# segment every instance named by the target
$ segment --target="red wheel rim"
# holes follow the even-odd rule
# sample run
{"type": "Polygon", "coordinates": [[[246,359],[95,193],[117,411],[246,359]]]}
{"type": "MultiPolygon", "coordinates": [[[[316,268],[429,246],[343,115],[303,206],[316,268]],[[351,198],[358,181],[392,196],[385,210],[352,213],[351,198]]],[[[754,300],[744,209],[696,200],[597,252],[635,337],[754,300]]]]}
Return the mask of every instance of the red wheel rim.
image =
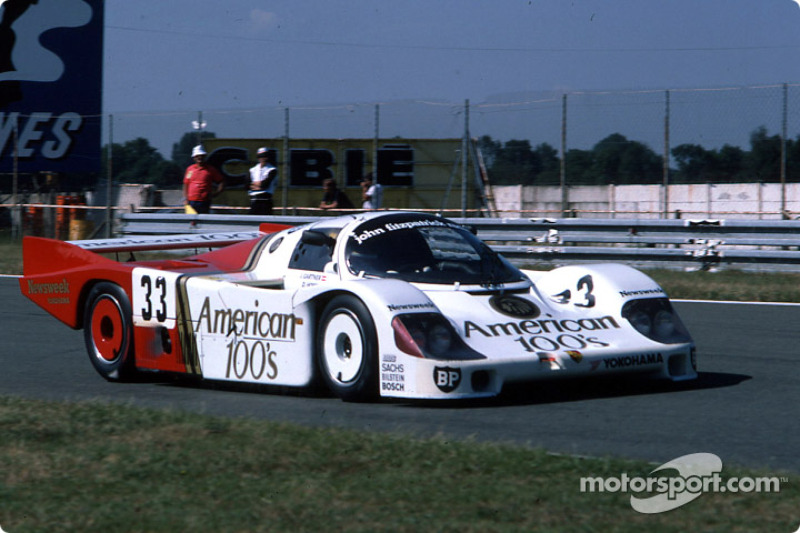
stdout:
{"type": "Polygon", "coordinates": [[[98,301],[93,310],[91,328],[93,341],[97,354],[104,360],[111,362],[115,360],[120,356],[125,334],[120,310],[116,302],[108,298],[103,298],[98,301]]]}

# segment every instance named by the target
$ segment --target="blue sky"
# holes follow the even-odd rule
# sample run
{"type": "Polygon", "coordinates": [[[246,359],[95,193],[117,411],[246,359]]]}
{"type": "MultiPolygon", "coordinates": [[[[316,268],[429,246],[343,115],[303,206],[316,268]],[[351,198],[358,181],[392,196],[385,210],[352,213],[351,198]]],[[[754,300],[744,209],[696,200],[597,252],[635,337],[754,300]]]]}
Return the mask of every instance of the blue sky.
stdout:
{"type": "Polygon", "coordinates": [[[522,100],[532,94],[586,91],[736,87],[800,82],[800,7],[792,0],[393,0],[227,0],[223,2],[198,2],[194,0],[106,0],[104,110],[110,113],[271,108],[333,104],[364,104],[409,100],[479,103],[522,100]]]}
{"type": "Polygon", "coordinates": [[[193,0],[106,1],[106,41],[105,106],[108,111],[219,108],[380,101],[411,98],[481,101],[497,94],[522,92],[728,86],[800,81],[800,7],[792,0],[503,0],[481,1],[393,0],[309,0],[197,2],[193,0]]]}

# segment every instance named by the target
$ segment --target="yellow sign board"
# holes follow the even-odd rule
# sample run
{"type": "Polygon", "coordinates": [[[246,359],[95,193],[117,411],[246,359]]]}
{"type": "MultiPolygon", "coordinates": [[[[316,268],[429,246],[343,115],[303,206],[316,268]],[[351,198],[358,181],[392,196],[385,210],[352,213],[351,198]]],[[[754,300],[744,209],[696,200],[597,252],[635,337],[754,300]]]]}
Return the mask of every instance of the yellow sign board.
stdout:
{"type": "Polygon", "coordinates": [[[361,207],[360,181],[371,172],[383,189],[383,208],[441,210],[474,209],[476,205],[476,175],[474,166],[468,157],[466,175],[461,166],[462,139],[394,139],[380,140],[376,143],[374,139],[290,139],[287,144],[283,138],[267,139],[250,139],[216,138],[206,140],[204,145],[209,154],[208,161],[219,168],[225,176],[227,193],[225,200],[232,205],[247,205],[246,186],[249,181],[249,168],[256,164],[257,148],[266,147],[270,153],[271,163],[278,168],[279,175],[274,204],[278,208],[318,207],[323,194],[322,181],[332,178],[355,206],[361,207]],[[241,188],[241,203],[236,195],[241,188]],[[466,199],[466,205],[462,207],[462,198],[466,199]]]}

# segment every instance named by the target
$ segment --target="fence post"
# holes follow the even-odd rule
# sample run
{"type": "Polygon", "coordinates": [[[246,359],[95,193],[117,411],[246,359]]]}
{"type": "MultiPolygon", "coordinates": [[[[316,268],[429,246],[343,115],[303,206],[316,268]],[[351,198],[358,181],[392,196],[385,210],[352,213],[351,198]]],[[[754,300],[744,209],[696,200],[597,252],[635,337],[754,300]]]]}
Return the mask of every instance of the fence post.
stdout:
{"type": "Polygon", "coordinates": [[[612,219],[616,219],[616,187],[613,183],[608,185],[608,200],[609,204],[610,216],[612,219]]]}
{"type": "Polygon", "coordinates": [[[281,166],[282,168],[281,173],[283,177],[282,184],[282,213],[286,215],[288,200],[288,196],[289,174],[290,170],[289,165],[289,143],[290,121],[290,111],[287,106],[284,110],[284,126],[283,153],[281,166]]]}
{"type": "Polygon", "coordinates": [[[467,172],[468,160],[469,126],[469,99],[465,99],[465,113],[464,136],[462,140],[461,163],[462,167],[461,184],[461,217],[466,218],[467,196],[467,172]]]}
{"type": "Polygon", "coordinates": [[[372,158],[372,165],[373,183],[379,183],[378,178],[378,162],[380,117],[380,104],[375,104],[374,117],[374,142],[372,158]]]}
{"type": "Polygon", "coordinates": [[[786,213],[786,189],[787,155],[786,151],[787,137],[788,93],[788,85],[784,82],[783,89],[782,127],[781,142],[780,180],[781,184],[781,217],[785,217],[786,213]]]}
{"type": "Polygon", "coordinates": [[[107,159],[107,187],[106,202],[105,229],[106,238],[112,238],[112,226],[113,218],[112,214],[113,168],[113,114],[109,114],[109,137],[107,159]]]}
{"type": "Polygon", "coordinates": [[[561,216],[566,217],[567,205],[566,178],[566,163],[567,141],[567,93],[562,96],[562,113],[561,136],[561,153],[560,176],[561,202],[561,216]]]}
{"type": "Polygon", "coordinates": [[[665,107],[664,130],[664,144],[663,177],[663,218],[667,219],[669,215],[669,187],[670,189],[669,174],[670,146],[670,92],[668,89],[665,93],[665,107]]]}
{"type": "Polygon", "coordinates": [[[12,202],[14,206],[12,209],[12,238],[16,239],[21,238],[23,231],[23,218],[18,193],[18,170],[19,148],[19,113],[11,113],[14,115],[13,134],[12,189],[12,202]]]}

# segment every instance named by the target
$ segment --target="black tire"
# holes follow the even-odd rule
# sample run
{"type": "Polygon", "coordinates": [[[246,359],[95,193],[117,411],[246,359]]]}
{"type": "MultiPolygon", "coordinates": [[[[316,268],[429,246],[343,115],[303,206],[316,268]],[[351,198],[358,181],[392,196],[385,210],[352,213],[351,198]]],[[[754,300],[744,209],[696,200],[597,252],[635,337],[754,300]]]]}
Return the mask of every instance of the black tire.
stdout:
{"type": "Polygon", "coordinates": [[[377,363],[378,343],[374,322],[366,306],[356,297],[349,295],[340,295],[331,300],[325,307],[318,324],[316,344],[317,363],[321,378],[331,392],[345,401],[370,401],[378,396],[378,367],[377,363]]]}
{"type": "Polygon", "coordinates": [[[84,315],[84,336],[87,352],[92,364],[99,374],[109,381],[123,381],[131,379],[135,375],[132,312],[130,300],[122,288],[112,283],[102,282],[94,286],[87,297],[84,315]]]}

